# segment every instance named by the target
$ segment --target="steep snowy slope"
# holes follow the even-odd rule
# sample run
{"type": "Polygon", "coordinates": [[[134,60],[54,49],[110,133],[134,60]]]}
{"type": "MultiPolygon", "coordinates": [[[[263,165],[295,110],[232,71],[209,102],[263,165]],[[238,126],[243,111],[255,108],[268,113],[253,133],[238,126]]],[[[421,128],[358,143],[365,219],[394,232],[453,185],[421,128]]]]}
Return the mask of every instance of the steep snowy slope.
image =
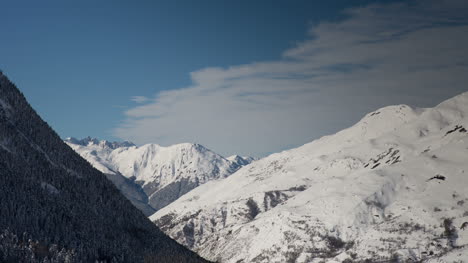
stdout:
{"type": "Polygon", "coordinates": [[[226,159],[236,164],[240,167],[245,166],[251,163],[256,160],[255,158],[246,156],[233,155],[226,158],[226,159]]]}
{"type": "Polygon", "coordinates": [[[6,77],[0,72],[0,262],[205,262],[196,255],[166,236],[126,199],[104,175],[90,165],[66,145],[52,129],[40,118],[27,102],[24,97],[6,77]]]}
{"type": "Polygon", "coordinates": [[[468,227],[468,93],[464,93],[430,109],[413,109],[405,105],[386,107],[367,115],[355,125],[334,135],[324,137],[298,148],[269,156],[239,170],[225,180],[209,182],[185,195],[170,205],[158,211],[151,218],[161,229],[182,244],[209,259],[224,262],[350,262],[386,262],[399,260],[403,262],[431,259],[438,263],[441,258],[450,259],[467,255],[468,227]]]}
{"type": "Polygon", "coordinates": [[[104,173],[109,180],[113,182],[116,187],[139,209],[147,216],[152,214],[157,211],[148,204],[148,197],[141,186],[135,182],[134,178],[127,178],[120,173],[114,171],[107,167],[108,165],[104,158],[110,154],[114,150],[121,147],[130,147],[135,145],[130,142],[125,142],[121,143],[117,142],[100,141],[94,138],[88,137],[81,140],[74,138],[66,138],[65,143],[83,156],[97,169],[104,173]]]}
{"type": "Polygon", "coordinates": [[[191,144],[187,143],[164,147],[154,144],[149,144],[138,147],[128,142],[121,143],[102,141],[88,137],[82,140],[71,138],[64,140],[67,144],[95,167],[107,175],[116,185],[125,186],[119,188],[135,205],[148,214],[162,208],[196,187],[211,180],[224,178],[250,162],[254,159],[238,157],[230,161],[198,144],[191,144]],[[118,184],[124,179],[124,184],[118,184]]]}

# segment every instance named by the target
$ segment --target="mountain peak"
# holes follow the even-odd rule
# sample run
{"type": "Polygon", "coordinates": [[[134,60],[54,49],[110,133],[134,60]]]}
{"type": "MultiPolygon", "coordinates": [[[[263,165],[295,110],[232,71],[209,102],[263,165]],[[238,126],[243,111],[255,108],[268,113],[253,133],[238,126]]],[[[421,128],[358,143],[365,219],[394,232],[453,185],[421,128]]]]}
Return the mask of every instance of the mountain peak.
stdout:
{"type": "MultiPolygon", "coordinates": [[[[354,125],[333,135],[325,136],[298,148],[271,155],[239,170],[227,178],[202,185],[160,210],[150,217],[164,232],[208,259],[226,262],[254,262],[258,259],[267,262],[288,262],[294,253],[293,262],[341,262],[392,261],[451,262],[457,260],[443,260],[449,253],[461,255],[464,260],[468,254],[468,231],[464,230],[468,222],[468,195],[466,191],[468,164],[468,93],[464,92],[432,108],[414,109],[406,105],[388,106],[368,114],[354,125]]],[[[226,159],[239,160],[240,156],[231,156],[226,159]]]]}
{"type": "Polygon", "coordinates": [[[121,143],[116,148],[114,144],[105,141],[101,141],[88,137],[81,140],[70,138],[65,140],[71,147],[96,168],[108,176],[134,204],[140,203],[132,199],[135,195],[129,192],[129,188],[123,189],[121,183],[124,179],[131,180],[135,184],[132,190],[139,187],[146,197],[138,199],[156,210],[170,203],[189,191],[209,181],[225,178],[246,164],[250,163],[249,159],[238,158],[234,160],[229,160],[197,143],[183,143],[167,146],[161,146],[157,144],[146,144],[139,147],[127,147],[121,143]],[[118,176],[123,177],[117,180],[118,176]]]}
{"type": "Polygon", "coordinates": [[[91,145],[99,146],[103,148],[118,149],[116,148],[126,147],[130,147],[137,146],[133,143],[128,141],[119,142],[115,142],[117,141],[112,142],[105,140],[101,140],[89,136],[82,139],[78,139],[74,137],[69,137],[64,140],[66,142],[72,144],[83,146],[93,146],[91,145]]]}
{"type": "Polygon", "coordinates": [[[256,160],[255,158],[248,156],[233,155],[226,158],[226,159],[240,166],[244,166],[249,164],[256,160]]]}

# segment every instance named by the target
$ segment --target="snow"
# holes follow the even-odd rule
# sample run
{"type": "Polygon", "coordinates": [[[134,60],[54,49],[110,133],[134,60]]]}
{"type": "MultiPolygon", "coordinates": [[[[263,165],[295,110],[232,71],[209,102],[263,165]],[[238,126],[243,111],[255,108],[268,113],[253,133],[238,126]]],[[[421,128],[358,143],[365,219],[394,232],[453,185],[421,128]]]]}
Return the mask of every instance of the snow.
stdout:
{"type": "Polygon", "coordinates": [[[185,143],[165,147],[155,144],[147,144],[140,147],[132,146],[109,147],[106,141],[99,141],[91,140],[86,145],[80,144],[76,144],[66,141],[68,145],[76,151],[92,164],[96,168],[104,173],[114,174],[118,172],[128,178],[134,178],[138,181],[142,181],[143,185],[155,182],[162,186],[166,185],[172,182],[175,177],[187,177],[196,176],[202,183],[210,179],[206,176],[211,173],[214,165],[219,164],[220,169],[219,173],[219,177],[224,177],[230,174],[229,170],[230,162],[200,145],[185,143]],[[197,171],[197,173],[190,173],[190,171],[197,171]]]}
{"type": "Polygon", "coordinates": [[[232,156],[227,157],[226,159],[230,161],[239,165],[240,166],[244,166],[249,164],[256,160],[255,158],[247,156],[232,155],[232,156]]]}
{"type": "Polygon", "coordinates": [[[224,262],[284,262],[288,260],[299,262],[310,262],[314,259],[341,262],[345,260],[383,259],[421,260],[449,257],[455,248],[468,245],[468,229],[462,230],[461,225],[468,220],[468,132],[468,93],[464,93],[429,109],[414,109],[405,105],[389,106],[368,114],[354,126],[330,136],[326,136],[298,148],[271,155],[242,168],[226,179],[209,182],[193,190],[149,218],[171,237],[210,260],[224,262]],[[455,235],[449,236],[444,223],[446,219],[452,219],[455,235]],[[332,238],[337,238],[347,245],[337,246],[332,238]],[[252,199],[257,208],[252,208],[252,199]]]}
{"type": "Polygon", "coordinates": [[[96,145],[101,147],[102,148],[106,148],[115,149],[121,147],[131,147],[136,145],[131,142],[127,141],[121,142],[110,142],[106,140],[100,140],[96,138],[92,138],[88,136],[88,137],[85,138],[80,140],[73,137],[69,137],[65,139],[65,142],[76,145],[85,146],[91,146],[96,145]]]}
{"type": "MultiPolygon", "coordinates": [[[[84,139],[67,138],[65,142],[98,170],[109,175],[116,175],[111,178],[117,179],[116,176],[122,176],[134,181],[146,193],[149,205],[156,210],[166,205],[192,189],[211,180],[221,179],[230,175],[242,166],[251,162],[251,158],[240,159],[235,161],[230,161],[199,144],[183,143],[165,147],[155,144],[148,144],[138,147],[129,142],[120,143],[116,142],[111,143],[88,137],[84,139]]],[[[129,199],[131,193],[123,192],[129,199]]]]}

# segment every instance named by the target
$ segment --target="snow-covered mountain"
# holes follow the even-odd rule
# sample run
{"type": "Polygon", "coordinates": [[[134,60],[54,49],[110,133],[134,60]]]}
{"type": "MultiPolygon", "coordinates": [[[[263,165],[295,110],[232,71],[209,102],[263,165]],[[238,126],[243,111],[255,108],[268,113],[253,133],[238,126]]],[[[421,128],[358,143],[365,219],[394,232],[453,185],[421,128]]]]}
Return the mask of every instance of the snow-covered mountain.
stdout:
{"type": "Polygon", "coordinates": [[[129,202],[103,174],[94,168],[65,144],[61,139],[35,112],[18,89],[0,72],[0,262],[71,262],[207,262],[169,238],[163,233],[129,202]]]}
{"type": "Polygon", "coordinates": [[[118,187],[136,206],[149,215],[169,204],[187,192],[211,180],[222,179],[228,176],[243,166],[252,162],[254,158],[236,156],[229,160],[198,144],[185,143],[164,147],[154,144],[148,144],[138,147],[128,141],[123,143],[102,141],[88,137],[84,139],[67,138],[65,142],[96,168],[107,175],[118,187]]]}
{"type": "Polygon", "coordinates": [[[226,159],[230,161],[235,164],[236,164],[240,167],[245,166],[251,163],[257,159],[253,157],[245,156],[233,155],[226,158],[226,159]]]}
{"type": "Polygon", "coordinates": [[[224,180],[209,182],[197,188],[160,210],[150,217],[162,230],[182,244],[211,260],[222,262],[414,262],[418,261],[439,262],[452,262],[468,258],[468,91],[429,109],[415,109],[405,105],[389,106],[368,114],[354,126],[330,136],[326,136],[298,148],[271,155],[239,170],[224,180]]]}
{"type": "Polygon", "coordinates": [[[80,140],[73,137],[66,138],[65,142],[68,144],[81,145],[79,146],[97,145],[101,147],[102,148],[110,149],[114,149],[122,147],[131,147],[136,145],[131,142],[127,141],[121,142],[111,142],[104,140],[99,140],[95,138],[91,138],[89,136],[85,138],[80,140]]]}

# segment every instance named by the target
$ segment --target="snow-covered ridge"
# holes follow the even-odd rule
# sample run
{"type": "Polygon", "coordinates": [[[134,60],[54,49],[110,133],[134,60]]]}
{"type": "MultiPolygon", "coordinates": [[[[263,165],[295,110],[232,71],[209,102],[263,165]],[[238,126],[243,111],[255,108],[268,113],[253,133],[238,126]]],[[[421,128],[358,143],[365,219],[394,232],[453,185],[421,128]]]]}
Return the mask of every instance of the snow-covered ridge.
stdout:
{"type": "Polygon", "coordinates": [[[239,157],[231,161],[198,144],[184,143],[165,147],[155,144],[148,144],[138,147],[129,142],[108,142],[88,137],[81,140],[69,138],[64,141],[96,168],[107,175],[116,185],[120,185],[119,189],[134,203],[138,200],[140,209],[148,212],[160,209],[194,188],[209,181],[225,178],[243,166],[250,163],[253,159],[239,157]],[[151,208],[141,206],[141,202],[148,204],[151,208]],[[128,190],[123,190],[123,185],[128,190]]]}
{"type": "Polygon", "coordinates": [[[278,153],[252,163],[223,180],[210,182],[195,189],[159,211],[150,217],[162,230],[182,244],[211,260],[221,262],[344,262],[357,262],[367,260],[372,262],[438,260],[442,258],[461,259],[468,254],[465,248],[468,244],[468,124],[468,93],[464,93],[429,109],[414,109],[405,105],[386,107],[368,114],[354,126],[330,136],[326,136],[298,148],[278,153]]]}
{"type": "Polygon", "coordinates": [[[239,165],[240,166],[244,166],[249,164],[257,160],[256,158],[247,156],[232,155],[232,156],[227,157],[226,159],[230,161],[239,165]]]}
{"type": "Polygon", "coordinates": [[[69,137],[64,140],[66,142],[70,144],[72,144],[84,146],[90,146],[94,145],[99,146],[103,148],[108,147],[106,148],[114,149],[122,147],[128,147],[137,146],[131,142],[127,141],[121,142],[110,142],[106,140],[100,140],[96,138],[92,138],[89,136],[87,137],[82,139],[78,139],[73,137],[69,137]]]}

